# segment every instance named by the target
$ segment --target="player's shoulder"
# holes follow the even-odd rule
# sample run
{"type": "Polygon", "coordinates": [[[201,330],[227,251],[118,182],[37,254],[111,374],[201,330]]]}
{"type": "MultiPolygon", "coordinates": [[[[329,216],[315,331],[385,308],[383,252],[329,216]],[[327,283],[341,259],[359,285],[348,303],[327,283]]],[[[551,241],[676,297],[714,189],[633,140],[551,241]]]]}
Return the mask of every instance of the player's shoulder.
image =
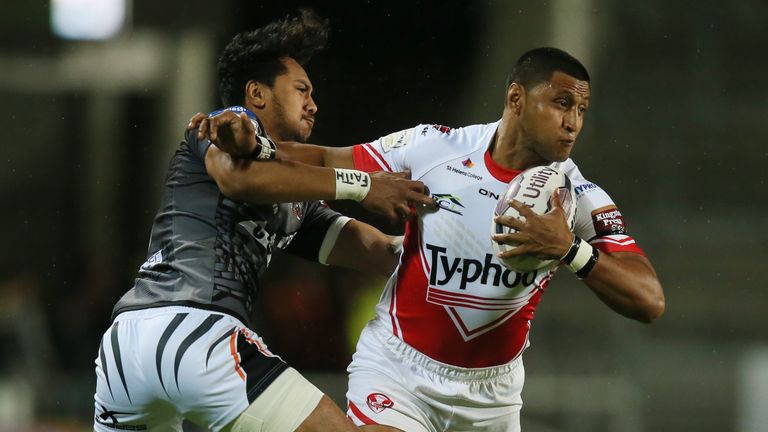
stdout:
{"type": "Polygon", "coordinates": [[[447,152],[456,151],[460,152],[473,151],[477,148],[482,147],[486,147],[488,143],[498,127],[498,122],[483,124],[477,124],[459,127],[453,127],[437,124],[421,124],[413,128],[413,138],[415,142],[430,146],[437,145],[441,147],[440,152],[447,152]]]}
{"type": "Polygon", "coordinates": [[[602,187],[588,179],[584,176],[575,162],[570,158],[569,158],[562,162],[554,162],[551,166],[566,174],[573,184],[577,200],[591,197],[598,198],[598,201],[603,201],[608,197],[605,191],[602,187]]]}

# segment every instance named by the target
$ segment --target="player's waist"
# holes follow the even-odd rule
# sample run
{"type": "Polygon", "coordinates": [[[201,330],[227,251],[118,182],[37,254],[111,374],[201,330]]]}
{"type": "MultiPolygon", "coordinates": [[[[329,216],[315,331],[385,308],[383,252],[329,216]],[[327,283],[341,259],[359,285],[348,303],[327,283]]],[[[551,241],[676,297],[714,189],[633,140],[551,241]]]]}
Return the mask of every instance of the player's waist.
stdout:
{"type": "Polygon", "coordinates": [[[361,337],[375,337],[381,345],[405,361],[435,374],[454,381],[490,381],[510,373],[522,363],[522,355],[507,363],[495,366],[476,368],[469,368],[452,365],[438,361],[424,354],[406,343],[401,339],[393,334],[390,328],[380,319],[374,319],[366,326],[361,337]]]}

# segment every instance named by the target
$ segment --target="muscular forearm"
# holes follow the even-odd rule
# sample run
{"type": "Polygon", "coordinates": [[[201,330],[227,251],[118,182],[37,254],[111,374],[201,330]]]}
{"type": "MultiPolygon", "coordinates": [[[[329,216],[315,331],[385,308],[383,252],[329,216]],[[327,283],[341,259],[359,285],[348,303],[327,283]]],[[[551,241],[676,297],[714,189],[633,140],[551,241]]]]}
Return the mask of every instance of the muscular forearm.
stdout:
{"type": "Polygon", "coordinates": [[[232,199],[257,204],[304,201],[318,199],[330,200],[335,199],[335,175],[333,169],[308,165],[297,162],[284,160],[256,161],[235,158],[211,146],[206,157],[206,169],[216,181],[223,194],[232,199]]]}
{"type": "Polygon", "coordinates": [[[339,168],[354,168],[354,164],[352,156],[352,147],[337,148],[320,146],[311,144],[305,144],[294,142],[279,142],[277,146],[277,159],[298,161],[309,165],[339,168]]]}
{"type": "Polygon", "coordinates": [[[643,255],[627,252],[610,254],[602,252],[597,263],[584,281],[589,287],[605,304],[618,313],[629,318],[648,323],[662,315],[665,307],[665,302],[663,290],[650,263],[643,255]]]}
{"type": "Polygon", "coordinates": [[[390,276],[398,262],[401,244],[400,239],[386,235],[374,227],[352,219],[344,228],[340,234],[335,245],[328,257],[327,262],[330,264],[384,276],[390,276]]]}

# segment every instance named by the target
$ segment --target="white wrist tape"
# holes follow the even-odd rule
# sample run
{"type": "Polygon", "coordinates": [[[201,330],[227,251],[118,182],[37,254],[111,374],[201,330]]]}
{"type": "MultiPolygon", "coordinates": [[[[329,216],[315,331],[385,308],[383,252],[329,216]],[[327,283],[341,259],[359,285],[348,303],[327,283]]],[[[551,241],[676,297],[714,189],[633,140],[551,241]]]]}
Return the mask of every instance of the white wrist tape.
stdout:
{"type": "Polygon", "coordinates": [[[258,135],[256,135],[257,144],[257,148],[253,150],[252,157],[261,160],[268,160],[275,159],[276,155],[276,147],[274,143],[269,139],[258,135]]]}
{"type": "Polygon", "coordinates": [[[571,262],[566,265],[571,271],[575,273],[579,271],[586,266],[593,254],[593,247],[583,239],[579,239],[579,243],[577,252],[571,262]]]}
{"type": "Polygon", "coordinates": [[[362,171],[346,169],[335,168],[336,189],[335,196],[336,200],[348,199],[360,202],[366,197],[370,189],[371,181],[369,174],[362,171]]]}

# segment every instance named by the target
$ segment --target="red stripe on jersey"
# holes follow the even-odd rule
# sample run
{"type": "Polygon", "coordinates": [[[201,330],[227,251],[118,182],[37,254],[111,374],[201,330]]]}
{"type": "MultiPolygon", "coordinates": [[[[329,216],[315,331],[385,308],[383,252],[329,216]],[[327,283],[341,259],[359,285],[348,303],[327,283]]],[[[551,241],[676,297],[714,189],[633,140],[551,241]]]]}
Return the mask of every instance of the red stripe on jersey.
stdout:
{"type": "Polygon", "coordinates": [[[353,146],[353,160],[355,169],[367,172],[371,172],[384,170],[389,172],[393,171],[386,161],[381,155],[370,143],[366,143],[353,146]]]}
{"type": "MultiPolygon", "coordinates": [[[[460,331],[453,322],[458,313],[454,310],[462,305],[449,306],[427,302],[428,295],[429,279],[422,264],[421,249],[421,241],[417,220],[411,218],[406,226],[403,257],[399,268],[390,310],[394,334],[411,346],[434,360],[461,367],[474,368],[494,366],[508,363],[514,359],[524,350],[530,328],[529,322],[533,317],[535,309],[541,298],[542,290],[538,290],[522,307],[518,312],[511,316],[503,313],[489,325],[498,325],[487,331],[488,326],[474,329],[470,332],[465,326],[460,324],[470,340],[465,340],[460,331]],[[401,331],[398,336],[396,323],[401,331]],[[499,324],[504,318],[508,318],[504,322],[499,324]]],[[[542,289],[546,284],[546,279],[542,284],[542,289]]]]}
{"type": "Polygon", "coordinates": [[[602,252],[610,253],[615,252],[626,252],[637,253],[645,256],[644,252],[636,243],[632,237],[624,235],[618,236],[610,235],[608,236],[596,237],[589,241],[590,244],[602,252]]]}
{"type": "Polygon", "coordinates": [[[496,162],[492,159],[489,149],[484,154],[484,160],[486,167],[492,176],[498,180],[505,183],[509,183],[512,179],[522,172],[521,170],[516,170],[505,168],[496,162]]]}
{"type": "Polygon", "coordinates": [[[367,425],[377,425],[377,423],[368,417],[352,402],[348,402],[348,410],[361,422],[367,425]]]}

